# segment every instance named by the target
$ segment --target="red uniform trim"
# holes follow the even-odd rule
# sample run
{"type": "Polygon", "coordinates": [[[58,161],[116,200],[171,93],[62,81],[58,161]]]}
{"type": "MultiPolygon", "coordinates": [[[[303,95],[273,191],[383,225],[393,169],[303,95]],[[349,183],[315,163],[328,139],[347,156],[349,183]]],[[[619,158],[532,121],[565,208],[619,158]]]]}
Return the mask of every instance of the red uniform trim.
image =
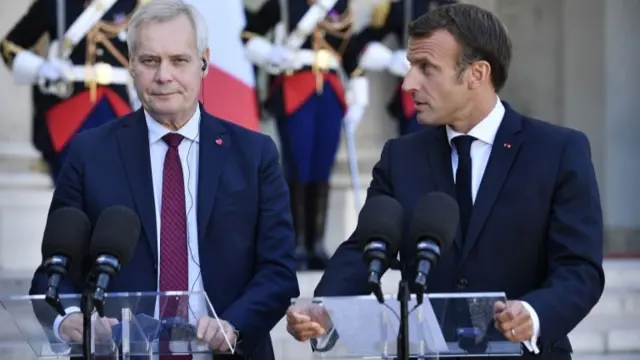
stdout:
{"type": "Polygon", "coordinates": [[[70,98],[59,103],[52,107],[46,114],[46,122],[55,152],[59,152],[65,147],[81,126],[94,107],[102,98],[106,97],[118,117],[123,116],[131,112],[131,108],[129,104],[122,99],[116,92],[109,88],[101,87],[97,87],[96,102],[91,101],[90,94],[88,90],[76,94],[70,98]]]}

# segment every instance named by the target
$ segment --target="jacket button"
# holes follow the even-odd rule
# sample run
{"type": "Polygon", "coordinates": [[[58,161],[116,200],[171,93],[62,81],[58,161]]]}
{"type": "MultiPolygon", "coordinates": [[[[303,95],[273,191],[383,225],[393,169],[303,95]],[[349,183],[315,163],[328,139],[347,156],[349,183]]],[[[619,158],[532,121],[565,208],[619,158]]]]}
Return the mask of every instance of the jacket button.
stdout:
{"type": "Polygon", "coordinates": [[[460,279],[459,279],[457,283],[457,287],[460,289],[464,289],[468,287],[468,283],[467,279],[462,278],[460,279]]]}

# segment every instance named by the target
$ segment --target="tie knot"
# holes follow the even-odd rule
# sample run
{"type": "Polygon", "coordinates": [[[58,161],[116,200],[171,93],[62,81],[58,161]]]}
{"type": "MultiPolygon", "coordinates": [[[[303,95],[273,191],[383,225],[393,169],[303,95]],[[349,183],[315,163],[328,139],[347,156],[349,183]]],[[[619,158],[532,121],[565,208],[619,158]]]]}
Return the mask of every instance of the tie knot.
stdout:
{"type": "Polygon", "coordinates": [[[451,140],[453,144],[454,144],[459,155],[461,154],[464,155],[469,155],[470,153],[471,144],[476,140],[476,138],[472,136],[466,135],[462,135],[460,136],[455,137],[451,140]]]}
{"type": "Polygon", "coordinates": [[[170,148],[177,148],[183,139],[184,137],[181,135],[177,133],[169,133],[165,135],[164,134],[163,139],[167,144],[170,148]]]}

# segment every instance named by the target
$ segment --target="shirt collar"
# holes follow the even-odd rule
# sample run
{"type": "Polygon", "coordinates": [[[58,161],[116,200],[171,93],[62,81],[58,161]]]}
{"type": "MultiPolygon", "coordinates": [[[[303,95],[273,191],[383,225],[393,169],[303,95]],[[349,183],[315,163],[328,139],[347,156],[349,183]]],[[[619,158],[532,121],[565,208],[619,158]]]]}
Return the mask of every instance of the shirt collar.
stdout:
{"type": "MultiPolygon", "coordinates": [[[[499,97],[496,97],[496,104],[489,114],[481,121],[477,124],[466,134],[471,136],[490,145],[492,145],[505,113],[505,108],[499,97]]],[[[451,140],[456,137],[464,134],[457,132],[447,125],[446,127],[447,137],[451,147],[451,140]]]]}
{"type": "Polygon", "coordinates": [[[177,133],[194,142],[199,142],[200,110],[199,105],[190,119],[186,122],[184,126],[176,131],[172,131],[161,124],[151,117],[151,115],[145,110],[144,112],[149,135],[149,143],[152,144],[162,139],[162,137],[169,133],[177,133]]]}

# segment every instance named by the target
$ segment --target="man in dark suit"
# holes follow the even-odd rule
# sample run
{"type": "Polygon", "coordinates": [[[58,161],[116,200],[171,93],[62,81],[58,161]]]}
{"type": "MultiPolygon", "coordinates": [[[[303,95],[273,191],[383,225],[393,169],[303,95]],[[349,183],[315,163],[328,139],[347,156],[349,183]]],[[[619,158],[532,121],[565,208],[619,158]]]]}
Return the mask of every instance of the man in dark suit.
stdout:
{"type": "MultiPolygon", "coordinates": [[[[420,132],[388,141],[373,172],[373,179],[368,190],[368,199],[382,195],[394,197],[405,209],[405,234],[399,250],[404,272],[408,279],[415,279],[415,272],[407,266],[415,253],[415,243],[408,238],[408,226],[418,199],[431,191],[445,192],[456,198],[460,208],[460,226],[453,245],[428,276],[429,292],[474,292],[503,291],[511,300],[494,304],[493,322],[501,337],[524,346],[524,358],[570,359],[572,349],[567,335],[590,311],[600,298],[604,285],[602,244],[603,230],[601,205],[588,142],[584,134],[521,115],[497,97],[497,92],[505,85],[511,54],[511,43],[505,28],[496,16],[478,7],[466,4],[456,4],[435,9],[412,22],[409,28],[408,60],[411,66],[403,84],[404,90],[411,92],[422,124],[435,126],[420,132]]],[[[358,238],[353,236],[338,248],[315,291],[316,296],[368,294],[367,272],[358,238]]],[[[317,337],[323,332],[323,318],[303,308],[292,307],[288,313],[288,329],[299,341],[317,337]]]]}
{"type": "MultiPolygon", "coordinates": [[[[220,340],[224,333],[231,345],[236,344],[239,352],[253,359],[274,360],[269,332],[284,315],[292,297],[299,296],[294,255],[295,240],[289,204],[287,185],[282,175],[275,144],[268,136],[245,129],[207,114],[197,101],[202,77],[206,75],[209,54],[206,23],[196,9],[178,0],[154,0],[141,7],[133,17],[128,31],[131,71],[143,108],[114,122],[81,134],[74,140],[54,193],[50,211],[69,206],[83,210],[94,225],[102,211],[111,206],[122,205],[136,211],[141,221],[142,231],[131,260],[110,283],[109,292],[164,291],[205,291],[222,323],[221,329],[211,317],[196,318],[199,336],[216,350],[228,351],[228,343],[220,340]]],[[[81,341],[82,319],[77,308],[67,308],[67,315],[56,319],[52,330],[61,341],[81,341]]],[[[47,286],[47,276],[41,267],[34,276],[30,294],[43,294],[47,286]]],[[[80,280],[63,283],[63,293],[80,293],[84,285],[80,280]]],[[[138,310],[159,314],[157,308],[138,310]]],[[[199,314],[203,309],[191,308],[192,313],[199,314]]]]}

